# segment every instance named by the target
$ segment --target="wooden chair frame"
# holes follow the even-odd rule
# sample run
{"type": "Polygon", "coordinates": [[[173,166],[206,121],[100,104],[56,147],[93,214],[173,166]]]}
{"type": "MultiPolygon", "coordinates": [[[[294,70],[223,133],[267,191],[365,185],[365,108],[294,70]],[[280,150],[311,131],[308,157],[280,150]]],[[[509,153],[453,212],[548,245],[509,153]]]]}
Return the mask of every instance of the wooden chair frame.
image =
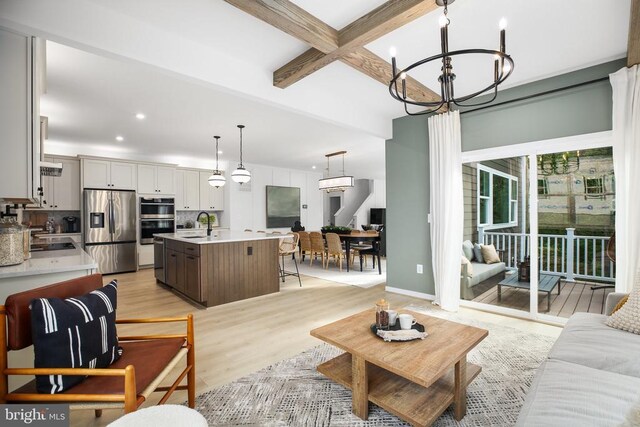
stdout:
{"type": "MultiPolygon", "coordinates": [[[[17,402],[89,403],[92,409],[101,406],[111,408],[122,401],[125,413],[133,412],[144,402],[144,398],[139,402],[136,386],[134,365],[129,365],[122,369],[103,368],[99,369],[79,368],[8,368],[8,359],[6,310],[4,305],[0,305],[0,403],[17,402]],[[9,375],[71,375],[94,376],[118,376],[123,377],[123,394],[54,394],[32,393],[8,393],[8,379],[9,375]]],[[[166,392],[157,404],[164,404],[175,390],[188,390],[188,404],[190,408],[195,408],[195,353],[193,315],[189,314],[184,317],[125,319],[116,320],[116,324],[130,324],[186,322],[186,334],[170,334],[127,336],[119,337],[119,341],[133,341],[182,338],[187,339],[182,348],[187,349],[187,365],[171,386],[156,386],[151,392],[166,392]],[[180,384],[187,375],[187,385],[180,384]]],[[[169,373],[166,369],[156,379],[160,381],[169,373]]],[[[103,409],[96,409],[96,417],[101,415],[103,409]]]]}

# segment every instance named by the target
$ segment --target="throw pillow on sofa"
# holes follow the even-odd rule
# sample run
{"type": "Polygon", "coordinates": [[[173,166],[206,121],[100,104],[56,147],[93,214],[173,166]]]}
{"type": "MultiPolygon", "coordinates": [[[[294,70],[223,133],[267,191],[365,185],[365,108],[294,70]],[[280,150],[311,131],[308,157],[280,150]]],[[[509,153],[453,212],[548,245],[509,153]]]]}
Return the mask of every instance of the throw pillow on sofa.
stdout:
{"type": "Polygon", "coordinates": [[[497,252],[493,244],[489,245],[481,245],[481,250],[484,261],[486,264],[490,264],[497,263],[501,262],[497,252]]]}
{"type": "MultiPolygon", "coordinates": [[[[122,350],[119,346],[115,323],[117,303],[117,281],[114,280],[102,288],[81,296],[64,299],[56,298],[46,298],[34,299],[31,304],[32,330],[35,356],[34,367],[39,368],[105,368],[119,358],[122,350]]],[[[64,391],[84,380],[85,376],[51,375],[40,375],[36,377],[37,392],[52,394],[64,391]]]]}
{"type": "Polygon", "coordinates": [[[473,247],[474,247],[472,242],[468,240],[467,240],[463,242],[462,247],[463,252],[465,256],[469,261],[473,261],[474,257],[473,247]]]}
{"type": "Polygon", "coordinates": [[[634,287],[631,293],[629,294],[627,302],[606,320],[606,325],[618,329],[634,333],[635,334],[640,334],[640,270],[636,274],[634,282],[634,287]]]}
{"type": "Polygon", "coordinates": [[[483,263],[485,262],[483,257],[482,252],[481,245],[477,243],[475,243],[473,249],[474,256],[477,261],[478,262],[483,263]]]}

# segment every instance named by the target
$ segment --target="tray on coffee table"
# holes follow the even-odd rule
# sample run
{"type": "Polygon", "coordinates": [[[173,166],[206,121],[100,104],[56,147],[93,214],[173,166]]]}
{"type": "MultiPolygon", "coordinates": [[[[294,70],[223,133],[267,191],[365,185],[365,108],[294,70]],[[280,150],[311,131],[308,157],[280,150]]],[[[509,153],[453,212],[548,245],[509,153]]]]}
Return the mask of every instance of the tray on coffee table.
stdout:
{"type": "MultiPolygon", "coordinates": [[[[425,328],[422,324],[418,323],[416,323],[410,328],[416,330],[419,332],[425,332],[425,328]]],[[[395,325],[391,326],[387,329],[386,330],[396,331],[401,330],[400,323],[398,320],[395,325]]],[[[370,325],[370,328],[374,335],[379,338],[384,339],[377,334],[378,329],[375,323],[370,325]]]]}

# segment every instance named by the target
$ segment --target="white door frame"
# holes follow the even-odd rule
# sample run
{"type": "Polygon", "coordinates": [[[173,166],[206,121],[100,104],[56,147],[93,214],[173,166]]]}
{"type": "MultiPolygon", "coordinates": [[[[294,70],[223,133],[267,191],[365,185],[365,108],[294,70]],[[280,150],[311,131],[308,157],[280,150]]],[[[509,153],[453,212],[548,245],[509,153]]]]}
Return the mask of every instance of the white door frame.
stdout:
{"type": "MultiPolygon", "coordinates": [[[[605,131],[595,133],[571,136],[485,149],[462,152],[462,164],[498,159],[517,157],[528,157],[530,165],[536,165],[537,155],[568,151],[583,150],[613,146],[612,131],[605,131]]],[[[529,312],[520,310],[471,301],[460,300],[460,305],[462,306],[514,317],[534,320],[547,323],[564,325],[567,319],[538,312],[538,269],[534,267],[531,271],[531,282],[530,303],[529,312]]],[[[532,265],[538,265],[538,250],[537,167],[532,167],[529,171],[529,188],[530,260],[532,265]]]]}

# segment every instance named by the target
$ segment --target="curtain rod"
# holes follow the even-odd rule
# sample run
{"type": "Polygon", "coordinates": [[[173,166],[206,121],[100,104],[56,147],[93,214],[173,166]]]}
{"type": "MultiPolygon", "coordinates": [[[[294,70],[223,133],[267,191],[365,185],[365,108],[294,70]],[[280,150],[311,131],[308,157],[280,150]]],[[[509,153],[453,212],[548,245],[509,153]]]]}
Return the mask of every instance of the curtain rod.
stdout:
{"type": "Polygon", "coordinates": [[[596,83],[607,80],[610,80],[608,76],[564,87],[554,89],[550,90],[505,101],[473,109],[462,111],[460,113],[461,115],[464,114],[504,105],[534,98],[550,94],[567,90],[579,87],[596,83]]]}

